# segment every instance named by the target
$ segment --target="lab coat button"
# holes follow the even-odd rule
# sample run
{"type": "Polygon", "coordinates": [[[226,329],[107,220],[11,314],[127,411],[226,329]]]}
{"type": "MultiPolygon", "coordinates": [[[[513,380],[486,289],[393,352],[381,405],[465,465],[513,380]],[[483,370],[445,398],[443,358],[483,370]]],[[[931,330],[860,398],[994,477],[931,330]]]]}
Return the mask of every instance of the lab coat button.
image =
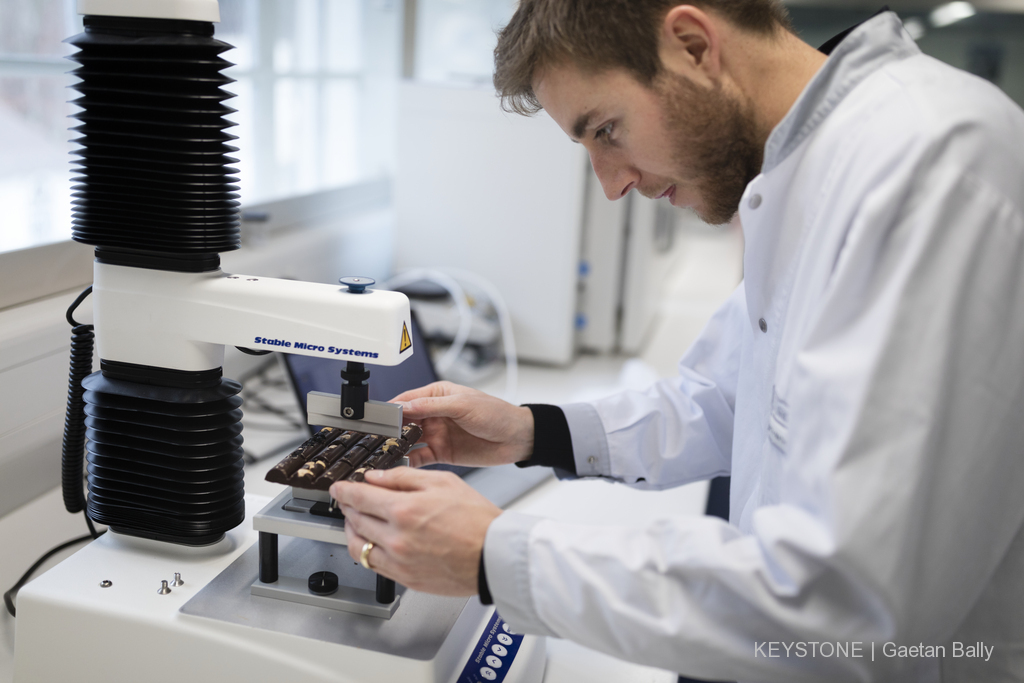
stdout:
{"type": "Polygon", "coordinates": [[[587,460],[588,464],[593,465],[595,461],[595,457],[593,456],[589,456],[587,460]]]}
{"type": "Polygon", "coordinates": [[[768,326],[764,318],[760,318],[762,319],[759,319],[758,324],[760,329],[763,333],[767,333],[768,326]]]}
{"type": "Polygon", "coordinates": [[[762,196],[759,194],[754,194],[749,200],[748,204],[751,209],[757,209],[761,204],[762,200],[762,196]]]}

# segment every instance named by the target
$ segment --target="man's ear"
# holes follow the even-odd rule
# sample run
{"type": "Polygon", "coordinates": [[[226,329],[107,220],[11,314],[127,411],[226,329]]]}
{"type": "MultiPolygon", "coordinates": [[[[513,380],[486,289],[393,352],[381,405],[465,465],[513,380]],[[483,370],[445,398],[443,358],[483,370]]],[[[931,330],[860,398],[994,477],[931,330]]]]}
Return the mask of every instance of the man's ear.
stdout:
{"type": "Polygon", "coordinates": [[[715,20],[705,12],[691,5],[679,5],[669,10],[662,23],[659,39],[659,54],[666,69],[703,85],[710,85],[718,81],[721,71],[721,35],[715,20]]]}

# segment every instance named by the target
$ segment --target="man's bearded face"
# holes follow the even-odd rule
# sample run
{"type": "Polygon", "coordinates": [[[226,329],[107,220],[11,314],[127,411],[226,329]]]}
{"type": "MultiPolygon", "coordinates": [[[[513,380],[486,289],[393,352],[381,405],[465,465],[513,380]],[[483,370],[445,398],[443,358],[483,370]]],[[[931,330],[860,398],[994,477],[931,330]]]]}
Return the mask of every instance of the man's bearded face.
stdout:
{"type": "MultiPolygon", "coordinates": [[[[763,148],[756,140],[756,127],[750,107],[719,89],[701,88],[685,77],[665,72],[656,81],[655,88],[662,103],[673,163],[678,168],[678,184],[691,187],[701,200],[696,208],[702,220],[712,224],[728,223],[738,210],[740,200],[746,186],[760,171],[763,158],[763,148]]],[[[658,189],[640,186],[639,191],[646,196],[657,196],[658,189]]]]}
{"type": "Polygon", "coordinates": [[[706,221],[717,224],[728,222],[736,212],[745,187],[760,171],[763,151],[758,138],[752,104],[717,85],[707,86],[696,84],[679,74],[663,73],[647,86],[621,68],[589,73],[570,63],[543,68],[533,84],[540,103],[571,139],[584,145],[607,198],[618,200],[634,189],[651,198],[667,198],[673,205],[691,207],[706,221]]]}

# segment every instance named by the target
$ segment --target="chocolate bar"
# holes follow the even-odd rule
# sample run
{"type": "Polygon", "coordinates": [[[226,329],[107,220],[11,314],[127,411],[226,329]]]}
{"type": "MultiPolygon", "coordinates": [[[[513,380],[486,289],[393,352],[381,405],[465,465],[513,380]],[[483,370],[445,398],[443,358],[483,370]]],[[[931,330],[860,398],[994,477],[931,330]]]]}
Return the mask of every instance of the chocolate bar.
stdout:
{"type": "Polygon", "coordinates": [[[295,449],[279,463],[268,471],[265,479],[272,482],[285,484],[301,467],[334,439],[342,435],[343,430],[332,427],[325,427],[295,449]]]}
{"type": "Polygon", "coordinates": [[[334,482],[345,479],[369,457],[385,439],[385,437],[374,435],[366,435],[354,446],[350,449],[314,482],[312,487],[321,490],[328,490],[334,482]]]}
{"type": "Polygon", "coordinates": [[[301,445],[268,472],[265,480],[306,489],[328,490],[335,481],[346,479],[363,481],[365,472],[371,469],[386,469],[395,465],[422,435],[422,430],[416,423],[403,426],[401,437],[386,439],[382,436],[329,427],[323,429],[301,445]]]}
{"type": "Polygon", "coordinates": [[[335,439],[311,458],[288,479],[289,483],[305,488],[309,488],[315,480],[329,467],[340,458],[364,435],[360,432],[350,431],[345,431],[342,435],[335,439]]]}
{"type": "Polygon", "coordinates": [[[387,469],[392,467],[406,455],[422,434],[422,430],[418,425],[411,423],[402,428],[402,437],[388,439],[375,450],[348,478],[352,481],[360,482],[364,481],[366,471],[373,469],[387,469]]]}

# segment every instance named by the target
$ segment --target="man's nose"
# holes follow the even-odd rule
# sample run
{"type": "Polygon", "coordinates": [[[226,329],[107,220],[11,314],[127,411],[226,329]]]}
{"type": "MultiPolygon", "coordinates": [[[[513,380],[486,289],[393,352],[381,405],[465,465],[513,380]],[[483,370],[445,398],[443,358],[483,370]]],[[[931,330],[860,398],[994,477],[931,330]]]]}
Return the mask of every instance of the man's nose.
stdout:
{"type": "Polygon", "coordinates": [[[638,185],[640,178],[639,173],[629,165],[608,158],[600,154],[591,153],[590,157],[592,166],[608,199],[613,201],[622,198],[632,189],[638,185]]]}

